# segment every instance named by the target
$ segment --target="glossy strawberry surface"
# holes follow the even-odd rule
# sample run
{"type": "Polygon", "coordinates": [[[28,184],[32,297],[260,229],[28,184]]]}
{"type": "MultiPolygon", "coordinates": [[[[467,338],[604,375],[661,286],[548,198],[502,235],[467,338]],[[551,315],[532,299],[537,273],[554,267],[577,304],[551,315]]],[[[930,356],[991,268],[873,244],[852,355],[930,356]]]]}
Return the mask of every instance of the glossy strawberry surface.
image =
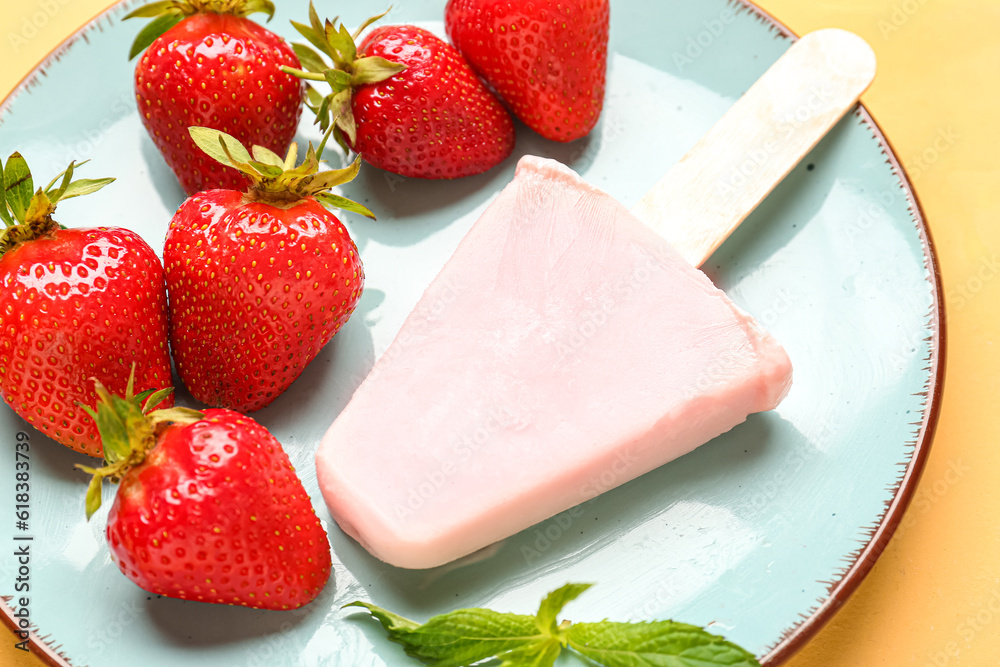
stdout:
{"type": "Polygon", "coordinates": [[[244,144],[262,145],[282,155],[288,150],[302,112],[302,85],[300,80],[281,71],[281,66],[300,67],[298,57],[283,39],[248,18],[206,12],[188,17],[158,38],[140,57],[135,70],[135,91],[142,123],[188,194],[215,188],[242,188],[247,184],[240,173],[209,158],[194,144],[188,134],[189,126],[202,126],[220,130],[237,138],[244,144]]]}
{"type": "Polygon", "coordinates": [[[404,176],[436,179],[461,177],[479,173],[499,164],[511,153],[514,143],[513,121],[497,98],[481,82],[465,60],[453,47],[426,30],[406,25],[382,27],[372,30],[359,46],[361,56],[377,56],[406,65],[407,69],[387,80],[358,87],[354,92],[352,108],[357,124],[357,139],[353,148],[371,164],[404,176]]]}
{"type": "Polygon", "coordinates": [[[266,429],[250,418],[228,410],[207,409],[204,419],[193,424],[168,426],[143,462],[125,474],[108,517],[106,533],[113,560],[127,577],[147,591],[175,598],[269,609],[295,609],[313,600],[326,584],[332,567],[329,541],[309,498],[280,443],[266,429]]]}
{"type": "MultiPolygon", "coordinates": [[[[94,407],[97,400],[92,378],[96,378],[114,392],[124,392],[133,361],[136,365],[136,391],[172,386],[167,340],[167,307],[163,268],[157,256],[144,240],[129,230],[114,228],[64,229],[21,245],[0,257],[0,393],[14,411],[42,432],[68,447],[92,456],[104,455],[96,425],[79,405],[94,407]]],[[[173,404],[169,399],[161,407],[173,404]]]]}
{"type": "Polygon", "coordinates": [[[602,111],[605,90],[610,13],[610,0],[449,0],[445,11],[447,33],[451,41],[475,69],[511,107],[517,117],[542,136],[557,141],[571,141],[587,135],[597,122],[602,111]]]}
{"type": "Polygon", "coordinates": [[[215,189],[189,198],[176,213],[168,230],[163,259],[170,298],[170,339],[178,372],[191,394],[206,404],[247,412],[265,407],[287,389],[352,314],[363,291],[364,273],[356,246],[341,221],[311,197],[285,208],[247,200],[242,192],[215,189]]]}

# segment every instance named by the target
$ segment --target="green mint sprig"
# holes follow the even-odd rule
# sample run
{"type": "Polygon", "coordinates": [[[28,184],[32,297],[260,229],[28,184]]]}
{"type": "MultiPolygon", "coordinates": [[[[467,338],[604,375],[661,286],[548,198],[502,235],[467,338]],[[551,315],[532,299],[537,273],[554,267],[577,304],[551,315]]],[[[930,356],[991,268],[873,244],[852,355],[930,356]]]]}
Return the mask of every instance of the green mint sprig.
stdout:
{"type": "Polygon", "coordinates": [[[391,640],[402,645],[407,654],[433,667],[468,667],[488,659],[500,659],[499,667],[551,667],[563,649],[568,648],[587,658],[592,663],[606,667],[761,667],[754,656],[738,646],[697,626],[669,621],[626,623],[621,622],[575,623],[557,618],[565,605],[590,588],[591,584],[570,583],[548,594],[542,602],[535,616],[496,612],[488,609],[462,609],[435,616],[422,625],[369,603],[357,601],[344,606],[365,608],[381,623],[391,640]]]}

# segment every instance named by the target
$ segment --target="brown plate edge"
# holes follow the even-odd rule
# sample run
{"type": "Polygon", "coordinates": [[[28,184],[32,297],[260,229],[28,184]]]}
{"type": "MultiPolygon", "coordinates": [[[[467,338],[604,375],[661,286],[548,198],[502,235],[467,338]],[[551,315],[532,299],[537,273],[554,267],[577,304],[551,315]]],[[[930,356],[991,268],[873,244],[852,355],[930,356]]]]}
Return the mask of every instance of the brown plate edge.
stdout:
{"type": "MultiPolygon", "coordinates": [[[[59,647],[47,644],[48,636],[41,636],[37,634],[38,628],[32,624],[28,629],[29,634],[28,641],[28,650],[27,654],[34,655],[40,662],[48,667],[78,667],[69,662],[68,658],[62,655],[59,647]]],[[[17,639],[21,639],[16,633],[23,631],[14,615],[14,610],[10,605],[7,597],[0,597],[0,621],[17,639]]]]}
{"type": "Polygon", "coordinates": [[[899,177],[924,249],[925,263],[934,301],[927,324],[930,328],[927,384],[923,393],[925,400],[923,415],[908,463],[903,461],[899,464],[903,470],[879,524],[871,531],[867,543],[861,545],[854,555],[854,561],[846,569],[839,581],[829,582],[829,597],[801,622],[785,631],[781,640],[775,644],[761,660],[763,667],[776,667],[787,661],[813,637],[833,616],[857,588],[872,569],[899,526],[913,497],[929,456],[940,414],[946,363],[946,321],[945,306],[941,291],[942,279],[936,251],[921,204],[907,173],[878,123],[863,104],[859,103],[856,113],[882,145],[886,160],[899,177]]]}
{"type": "Polygon", "coordinates": [[[18,97],[32,87],[40,76],[45,76],[46,67],[53,61],[58,62],[62,55],[80,39],[89,42],[87,34],[96,29],[103,30],[101,24],[104,20],[113,21],[112,15],[126,10],[135,4],[140,4],[143,0],[118,0],[94,16],[40,59],[11,90],[0,102],[0,121],[11,104],[18,97]]]}
{"type": "MultiPolygon", "coordinates": [[[[932,331],[929,341],[930,356],[927,360],[929,375],[924,393],[925,401],[923,415],[909,460],[900,462],[902,472],[882,517],[856,552],[852,563],[846,567],[838,581],[828,582],[828,597],[798,623],[785,630],[782,636],[760,660],[762,667],[776,667],[784,663],[808,643],[846,602],[872,569],[899,526],[912,499],[929,455],[939,418],[945,371],[946,349],[946,313],[941,291],[942,279],[937,255],[924,211],[911,180],[885,133],[863,102],[859,102],[854,113],[871,131],[874,139],[880,144],[887,163],[897,176],[909,204],[910,214],[922,242],[925,265],[932,288],[933,304],[927,323],[932,331]]],[[[779,20],[750,0],[727,0],[741,9],[752,13],[783,37],[793,42],[800,37],[779,20]]]]}

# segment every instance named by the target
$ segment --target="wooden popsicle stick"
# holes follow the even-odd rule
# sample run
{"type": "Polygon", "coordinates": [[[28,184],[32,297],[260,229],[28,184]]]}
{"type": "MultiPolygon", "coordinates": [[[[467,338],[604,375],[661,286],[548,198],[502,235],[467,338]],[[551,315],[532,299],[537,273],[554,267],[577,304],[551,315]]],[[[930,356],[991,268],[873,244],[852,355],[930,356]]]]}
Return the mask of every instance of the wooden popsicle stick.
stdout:
{"type": "Polygon", "coordinates": [[[871,47],[857,35],[840,29],[826,29],[809,33],[793,44],[668,173],[633,207],[632,212],[670,241],[693,266],[700,266],[773,189],[855,104],[874,78],[877,63],[871,47]]]}

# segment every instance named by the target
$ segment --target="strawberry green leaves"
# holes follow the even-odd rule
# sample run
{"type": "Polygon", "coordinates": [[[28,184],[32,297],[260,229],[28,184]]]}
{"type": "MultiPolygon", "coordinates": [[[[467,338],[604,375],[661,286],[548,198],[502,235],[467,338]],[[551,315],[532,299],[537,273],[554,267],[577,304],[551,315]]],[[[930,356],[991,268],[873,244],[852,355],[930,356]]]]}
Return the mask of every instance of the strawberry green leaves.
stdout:
{"type": "Polygon", "coordinates": [[[33,180],[26,161],[19,152],[15,152],[9,158],[3,169],[4,179],[5,201],[14,220],[23,222],[33,194],[33,180]]]}
{"type": "Polygon", "coordinates": [[[354,73],[350,80],[351,85],[359,85],[369,83],[376,83],[387,79],[402,71],[406,66],[401,64],[393,63],[381,57],[366,57],[361,59],[356,60],[354,64],[354,73]]]}
{"type": "Polygon", "coordinates": [[[46,187],[35,190],[32,175],[27,163],[20,153],[14,152],[5,165],[0,164],[0,219],[5,224],[0,230],[0,255],[26,242],[50,233],[59,227],[52,219],[56,204],[62,200],[96,192],[116,179],[111,178],[73,180],[74,169],[86,163],[71,163],[69,167],[53,179],[46,187]]]}
{"type": "Polygon", "coordinates": [[[115,180],[114,178],[107,178],[105,179],[81,179],[68,184],[66,188],[59,193],[58,198],[53,199],[53,203],[75,197],[91,194],[98,191],[115,180]]]}
{"type": "MultiPolygon", "coordinates": [[[[332,47],[325,38],[326,30],[323,24],[320,20],[312,2],[310,2],[309,14],[310,24],[309,26],[291,20],[292,26],[305,38],[314,46],[332,59],[336,57],[336,54],[332,47]]],[[[302,48],[309,50],[307,46],[302,48]]]]}
{"type": "Polygon", "coordinates": [[[189,132],[195,144],[211,158],[223,164],[230,165],[233,161],[246,164],[252,160],[250,154],[240,141],[229,135],[217,130],[205,127],[190,127],[189,132]]]}
{"type": "Polygon", "coordinates": [[[63,200],[95,193],[115,180],[114,178],[94,179],[83,179],[73,180],[74,170],[90,161],[85,161],[80,163],[72,162],[68,168],[56,176],[44,189],[44,193],[53,205],[63,200]],[[58,187],[55,187],[57,181],[61,181],[58,187]]]}
{"type": "Polygon", "coordinates": [[[347,211],[361,215],[375,220],[373,213],[366,207],[356,202],[338,195],[327,193],[316,194],[316,199],[318,200],[329,208],[334,208],[347,211]]]}
{"type": "Polygon", "coordinates": [[[160,0],[140,7],[125,16],[123,20],[135,18],[149,18],[153,19],[139,32],[130,49],[129,60],[133,59],[148,48],[156,39],[171,29],[184,19],[195,14],[208,12],[234,15],[240,17],[244,17],[257,13],[267,13],[269,22],[273,17],[276,8],[271,0],[160,0]]]}
{"type": "Polygon", "coordinates": [[[238,0],[234,3],[232,0],[228,0],[229,4],[234,6],[236,15],[243,17],[258,13],[262,13],[267,14],[266,22],[270,22],[273,18],[276,9],[274,3],[270,0],[238,0]]]}
{"type": "Polygon", "coordinates": [[[2,162],[0,162],[0,219],[4,224],[5,227],[10,227],[15,223],[7,204],[6,189],[4,172],[2,162]]]}
{"type": "Polygon", "coordinates": [[[0,211],[0,218],[8,225],[27,223],[37,219],[41,211],[51,211],[47,205],[53,206],[60,201],[93,193],[114,182],[115,178],[73,180],[74,171],[87,162],[71,163],[69,167],[58,175],[43,189],[34,190],[33,178],[27,163],[20,153],[16,152],[9,157],[6,165],[0,168],[3,184],[0,211]]]}
{"type": "Polygon", "coordinates": [[[262,146],[253,146],[252,152],[254,159],[258,162],[268,166],[275,167],[282,171],[285,169],[285,160],[269,149],[262,146]]]}
{"type": "Polygon", "coordinates": [[[305,69],[281,68],[287,73],[309,81],[327,82],[332,92],[324,97],[311,86],[307,87],[307,105],[316,117],[316,122],[326,135],[318,151],[321,155],[331,131],[337,143],[346,150],[345,135],[352,144],[356,142],[357,127],[351,106],[352,92],[355,87],[388,79],[407,68],[378,56],[357,58],[356,40],[366,28],[386,15],[389,10],[366,20],[352,35],[343,24],[337,25],[336,20],[321,22],[311,1],[309,13],[310,25],[293,21],[292,25],[316,50],[305,44],[293,44],[293,48],[305,69]],[[332,68],[325,63],[323,54],[332,61],[332,68]]]}
{"type": "Polygon", "coordinates": [[[211,157],[223,164],[237,169],[248,177],[254,183],[247,195],[272,204],[291,204],[298,200],[313,197],[328,207],[346,210],[374,219],[374,214],[363,205],[330,192],[332,188],[348,183],[356,177],[360,169],[360,157],[346,168],[323,171],[319,171],[320,163],[315,149],[310,145],[303,163],[296,167],[298,149],[296,143],[291,145],[288,156],[284,158],[261,146],[252,146],[252,154],[235,138],[218,130],[202,127],[192,127],[188,130],[195,144],[211,157]]]}
{"type": "Polygon", "coordinates": [[[78,468],[92,476],[86,495],[86,511],[88,520],[102,505],[102,487],[104,478],[119,479],[131,468],[142,462],[150,450],[155,446],[157,425],[165,423],[190,424],[198,421],[204,417],[204,413],[186,408],[177,407],[160,410],[153,410],[173,392],[173,388],[149,389],[136,395],[134,391],[136,365],[133,363],[124,397],[115,396],[108,391],[100,381],[94,380],[98,401],[96,408],[81,406],[97,425],[101,438],[106,465],[99,469],[77,463],[78,468]]]}
{"type": "MultiPolygon", "coordinates": [[[[174,13],[161,15],[149,22],[137,35],[130,48],[129,56],[129,60],[132,60],[147,49],[156,39],[171,29],[183,20],[184,16],[179,13],[174,13]]],[[[125,18],[130,18],[133,16],[129,16],[125,18]]]]}
{"type": "Polygon", "coordinates": [[[558,623],[557,618],[563,607],[588,589],[592,584],[570,583],[550,593],[543,601],[536,616],[501,613],[485,609],[463,609],[436,616],[422,625],[365,602],[357,601],[345,606],[365,608],[383,625],[391,640],[402,645],[406,653],[434,667],[467,667],[490,658],[501,660],[500,667],[551,667],[563,649],[567,647],[588,658],[592,663],[606,667],[760,667],[754,656],[736,645],[695,626],[667,621],[644,623],[617,623],[608,621],[575,624],[565,621],[558,623]]]}
{"type": "Polygon", "coordinates": [[[129,60],[133,59],[144,51],[159,37],[171,29],[188,16],[196,12],[191,5],[181,0],[161,0],[140,7],[126,15],[123,20],[135,18],[153,18],[138,34],[130,47],[129,60]]]}
{"type": "Polygon", "coordinates": [[[185,2],[174,0],[160,0],[139,7],[125,16],[122,20],[127,20],[133,18],[152,18],[166,14],[183,14],[185,2]]]}

